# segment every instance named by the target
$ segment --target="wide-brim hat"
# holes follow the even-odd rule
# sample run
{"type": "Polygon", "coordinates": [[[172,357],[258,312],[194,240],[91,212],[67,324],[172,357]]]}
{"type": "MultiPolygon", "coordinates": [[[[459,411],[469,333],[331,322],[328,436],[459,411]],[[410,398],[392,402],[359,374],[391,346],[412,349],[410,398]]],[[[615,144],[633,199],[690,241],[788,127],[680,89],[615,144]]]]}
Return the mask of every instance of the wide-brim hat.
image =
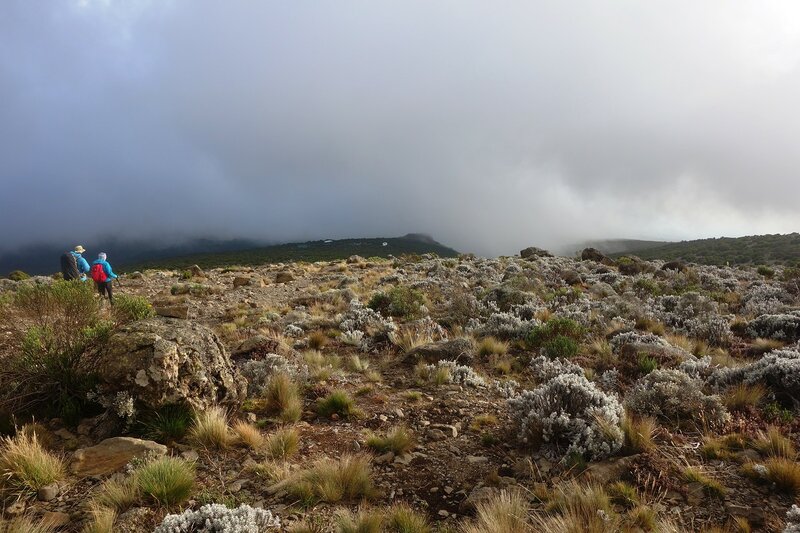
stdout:
{"type": "Polygon", "coordinates": [[[77,245],[74,250],[75,252],[80,253],[84,253],[86,250],[81,245],[77,245]]]}

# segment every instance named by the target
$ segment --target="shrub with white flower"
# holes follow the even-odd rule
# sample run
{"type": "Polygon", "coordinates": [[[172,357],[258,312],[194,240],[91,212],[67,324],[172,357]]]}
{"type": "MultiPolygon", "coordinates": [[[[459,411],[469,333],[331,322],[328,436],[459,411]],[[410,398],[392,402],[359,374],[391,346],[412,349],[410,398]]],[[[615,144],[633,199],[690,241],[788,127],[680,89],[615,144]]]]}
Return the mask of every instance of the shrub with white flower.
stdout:
{"type": "Polygon", "coordinates": [[[558,375],[535,389],[526,391],[508,400],[512,418],[520,422],[519,437],[523,442],[533,444],[541,441],[548,444],[554,452],[564,457],[574,454],[579,454],[587,458],[598,459],[612,455],[621,448],[624,438],[620,426],[624,413],[622,406],[614,395],[605,393],[582,375],[569,373],[558,375]]]}
{"type": "Polygon", "coordinates": [[[800,309],[782,314],[764,315],[758,317],[749,323],[747,327],[747,333],[753,337],[760,337],[792,342],[800,340],[800,309]]]}
{"type": "Polygon", "coordinates": [[[656,369],[638,380],[626,397],[626,404],[632,412],[645,416],[652,416],[678,424],[689,421],[710,426],[720,426],[731,418],[718,396],[714,395],[706,395],[703,391],[703,382],[690,376],[681,370],[671,369],[656,369]]]}
{"type": "Polygon", "coordinates": [[[738,368],[719,368],[710,376],[709,381],[718,387],[724,387],[740,383],[751,385],[756,384],[766,384],[774,394],[790,398],[800,398],[800,351],[795,348],[775,350],[764,355],[761,359],[738,368]]]}
{"type": "Polygon", "coordinates": [[[573,374],[583,376],[584,372],[580,366],[566,359],[562,358],[552,359],[543,355],[539,355],[531,360],[530,365],[533,374],[540,382],[544,382],[562,374],[573,374]]]}
{"type": "Polygon", "coordinates": [[[281,527],[280,519],[268,510],[256,508],[243,504],[233,510],[221,504],[208,504],[195,511],[190,509],[178,514],[168,514],[159,526],[155,529],[154,533],[260,533],[281,527]]]}
{"type": "Polygon", "coordinates": [[[782,533],[800,533],[800,508],[795,504],[793,504],[790,510],[786,514],[786,525],[782,533]]]}
{"type": "Polygon", "coordinates": [[[265,389],[273,375],[279,373],[283,373],[300,382],[307,380],[308,376],[308,369],[306,365],[299,366],[290,362],[284,357],[274,353],[266,354],[262,360],[246,360],[238,365],[239,370],[248,383],[248,396],[260,396],[265,389]]]}

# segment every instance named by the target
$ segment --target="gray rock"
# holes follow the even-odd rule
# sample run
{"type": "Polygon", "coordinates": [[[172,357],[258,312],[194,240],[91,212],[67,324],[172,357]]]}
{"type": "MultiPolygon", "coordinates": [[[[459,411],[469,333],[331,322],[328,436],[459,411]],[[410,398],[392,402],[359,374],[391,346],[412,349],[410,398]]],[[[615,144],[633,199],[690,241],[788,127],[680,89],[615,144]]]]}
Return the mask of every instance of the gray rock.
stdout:
{"type": "Polygon", "coordinates": [[[467,497],[459,506],[459,511],[462,513],[466,513],[474,511],[478,504],[488,501],[497,495],[499,491],[493,487],[483,486],[474,488],[467,497]]]}
{"type": "Polygon", "coordinates": [[[188,304],[176,304],[174,305],[170,305],[154,306],[154,310],[157,315],[163,317],[182,319],[185,320],[189,318],[190,308],[188,304]]]}
{"type": "Polygon", "coordinates": [[[534,247],[529,247],[520,251],[520,256],[524,259],[528,259],[538,257],[552,257],[552,254],[548,251],[540,248],[534,247]]]}
{"type": "Polygon", "coordinates": [[[58,496],[60,489],[57,483],[52,483],[42,487],[38,490],[37,495],[37,499],[40,501],[48,502],[54,499],[58,496]]]}
{"type": "Polygon", "coordinates": [[[165,318],[153,318],[124,325],[111,336],[99,354],[97,363],[100,393],[114,395],[119,392],[127,392],[140,404],[148,408],[155,409],[170,404],[187,404],[196,410],[204,410],[215,405],[238,408],[246,394],[246,383],[232,363],[222,343],[212,331],[204,326],[192,322],[165,318]]]}
{"type": "Polygon", "coordinates": [[[276,283],[287,283],[295,280],[294,276],[291,272],[285,271],[276,273],[276,283]]]}

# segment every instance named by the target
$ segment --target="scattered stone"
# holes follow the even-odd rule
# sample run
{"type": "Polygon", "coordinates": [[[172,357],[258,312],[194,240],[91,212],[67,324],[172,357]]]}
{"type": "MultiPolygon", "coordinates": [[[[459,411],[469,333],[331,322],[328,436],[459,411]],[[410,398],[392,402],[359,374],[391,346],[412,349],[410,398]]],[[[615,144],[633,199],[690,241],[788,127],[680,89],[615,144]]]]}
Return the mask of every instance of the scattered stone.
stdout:
{"type": "Polygon", "coordinates": [[[524,259],[530,259],[538,257],[552,257],[552,254],[548,251],[540,248],[534,247],[529,247],[520,251],[520,256],[524,259]]]}
{"type": "Polygon", "coordinates": [[[464,513],[473,512],[480,503],[487,501],[491,499],[499,493],[498,489],[486,486],[474,487],[466,499],[459,504],[459,512],[464,513]]]}
{"type": "Polygon", "coordinates": [[[80,476],[105,475],[121,469],[135,457],[142,457],[147,454],[163,455],[167,454],[167,447],[153,441],[143,440],[131,437],[114,437],[105,440],[92,447],[78,450],[74,453],[70,468],[73,473],[80,476]]]}
{"type": "Polygon", "coordinates": [[[478,456],[468,455],[466,458],[469,463],[474,465],[479,464],[484,464],[488,462],[488,458],[484,456],[478,456]]]}
{"type": "Polygon", "coordinates": [[[190,308],[188,304],[177,304],[171,305],[154,306],[154,310],[157,315],[163,317],[181,319],[185,320],[189,318],[190,312],[190,308]]]}
{"type": "Polygon", "coordinates": [[[194,462],[199,460],[199,455],[197,451],[193,450],[186,450],[188,451],[184,451],[180,454],[183,459],[190,462],[194,462]]]}
{"type": "Polygon", "coordinates": [[[454,438],[458,437],[458,429],[454,425],[440,424],[432,424],[430,427],[434,430],[441,430],[446,435],[448,435],[454,438]]]}
{"type": "Polygon", "coordinates": [[[291,282],[295,280],[295,278],[293,274],[287,271],[283,271],[276,274],[276,283],[287,283],[291,282]]]}
{"type": "Polygon", "coordinates": [[[602,264],[608,266],[612,266],[615,264],[614,260],[610,258],[595,248],[585,248],[581,253],[581,261],[594,261],[602,264]]]}
{"type": "Polygon", "coordinates": [[[60,486],[56,483],[52,483],[47,485],[40,488],[37,493],[37,499],[40,501],[48,502],[56,498],[60,491],[60,486]]]}
{"type": "Polygon", "coordinates": [[[436,342],[423,345],[412,349],[407,352],[404,357],[406,362],[410,364],[415,364],[421,361],[428,363],[435,363],[442,360],[451,361],[456,361],[462,364],[469,364],[474,357],[472,344],[469,339],[461,338],[451,340],[436,342]]]}

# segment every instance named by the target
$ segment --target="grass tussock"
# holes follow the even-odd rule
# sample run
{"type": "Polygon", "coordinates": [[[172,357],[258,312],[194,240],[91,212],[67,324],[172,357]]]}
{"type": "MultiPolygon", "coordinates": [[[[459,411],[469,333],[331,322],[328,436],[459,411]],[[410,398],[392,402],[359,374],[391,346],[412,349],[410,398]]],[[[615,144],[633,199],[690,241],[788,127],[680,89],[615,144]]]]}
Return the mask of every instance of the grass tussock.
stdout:
{"type": "Polygon", "coordinates": [[[627,509],[631,509],[637,506],[641,503],[641,498],[636,488],[623,481],[617,481],[608,486],[607,491],[613,503],[627,509]]]}
{"type": "Polygon", "coordinates": [[[112,509],[119,513],[123,513],[135,505],[138,501],[140,496],[137,484],[133,478],[127,478],[121,481],[113,478],[111,478],[103,482],[93,500],[98,506],[112,509]]]}
{"type": "Polygon", "coordinates": [[[163,457],[145,464],[137,469],[134,474],[134,478],[137,489],[142,493],[161,505],[170,506],[179,504],[187,500],[190,496],[195,483],[195,469],[193,464],[181,459],[170,457],[163,457]]]}
{"type": "Polygon", "coordinates": [[[345,365],[348,370],[352,372],[364,373],[368,370],[370,365],[369,361],[358,356],[354,354],[347,358],[345,362],[345,365]]]}
{"type": "Polygon", "coordinates": [[[369,456],[361,454],[345,455],[338,459],[331,459],[327,458],[318,460],[308,469],[300,472],[290,479],[287,487],[290,494],[304,505],[310,505],[318,501],[329,503],[367,499],[374,494],[374,488],[371,477],[371,468],[369,456]]]}
{"type": "Polygon", "coordinates": [[[504,355],[508,352],[509,346],[507,342],[501,341],[493,337],[485,337],[479,341],[477,347],[478,353],[482,356],[498,355],[500,356],[504,355]]]}
{"type": "Polygon", "coordinates": [[[373,434],[368,437],[366,443],[367,447],[379,453],[385,453],[390,451],[397,455],[402,455],[408,453],[415,447],[416,443],[414,436],[407,428],[400,426],[392,429],[384,436],[373,434]]]}
{"type": "Polygon", "coordinates": [[[195,414],[194,423],[190,431],[190,437],[192,441],[199,445],[208,449],[222,450],[228,448],[234,439],[229,431],[227,415],[223,409],[219,407],[214,407],[209,409],[195,414]]]}
{"type": "Polygon", "coordinates": [[[56,531],[55,527],[49,523],[41,519],[35,521],[31,516],[21,516],[7,522],[0,520],[0,530],[4,533],[50,533],[56,531]]]}
{"type": "Polygon", "coordinates": [[[794,445],[789,439],[785,437],[777,427],[769,426],[766,432],[760,432],[754,443],[754,448],[767,457],[773,457],[791,459],[795,459],[797,455],[794,445]]]}
{"type": "Polygon", "coordinates": [[[66,470],[64,462],[61,458],[49,452],[41,446],[35,432],[20,432],[14,437],[4,437],[0,443],[0,487],[19,495],[29,495],[34,494],[42,487],[64,479],[66,475],[66,470]]]}
{"type": "Polygon", "coordinates": [[[303,402],[300,392],[299,386],[287,375],[283,373],[278,373],[272,377],[265,391],[266,408],[269,413],[275,415],[282,421],[288,423],[299,421],[302,414],[303,402]]]}
{"type": "Polygon", "coordinates": [[[333,392],[326,397],[318,401],[316,410],[319,415],[330,418],[335,415],[342,418],[349,418],[358,416],[359,412],[353,399],[347,392],[339,390],[333,392]]]}
{"type": "Polygon", "coordinates": [[[363,509],[355,514],[348,510],[340,510],[336,515],[336,528],[337,533],[383,533],[384,516],[380,511],[374,510],[363,509]]]}
{"type": "Polygon", "coordinates": [[[780,457],[773,457],[765,461],[764,465],[767,469],[767,479],[773,483],[778,490],[795,496],[800,494],[800,463],[788,458],[780,457]]]}
{"type": "Polygon", "coordinates": [[[726,494],[727,490],[720,482],[712,478],[698,468],[689,466],[683,470],[683,477],[686,482],[691,483],[698,483],[702,486],[704,491],[711,496],[721,498],[726,494]]]}
{"type": "Polygon", "coordinates": [[[310,349],[316,350],[320,350],[326,346],[328,342],[328,337],[321,331],[313,331],[308,337],[308,345],[310,349]]]}
{"type": "Polygon", "coordinates": [[[270,459],[277,460],[284,460],[292,456],[298,451],[299,445],[299,432],[294,428],[281,428],[268,436],[266,440],[265,447],[266,454],[270,459]]]}
{"type": "Polygon", "coordinates": [[[703,444],[700,449],[700,455],[707,459],[717,459],[728,460],[734,458],[733,453],[739,451],[746,449],[750,446],[751,442],[747,436],[740,433],[732,433],[727,435],[719,437],[706,437],[703,444]]]}
{"type": "Polygon", "coordinates": [[[530,511],[528,503],[522,494],[516,491],[504,491],[491,499],[478,504],[475,520],[464,524],[461,529],[461,533],[527,533],[535,530],[529,520],[530,511]]]}
{"type": "Polygon", "coordinates": [[[103,506],[92,504],[89,510],[89,517],[88,521],[82,530],[82,533],[114,533],[114,525],[118,515],[115,509],[103,506]]]}
{"type": "Polygon", "coordinates": [[[261,449],[264,445],[266,440],[264,436],[258,428],[252,424],[244,421],[237,421],[233,426],[233,431],[239,442],[243,444],[247,447],[256,450],[261,449]]]}
{"type": "Polygon", "coordinates": [[[626,415],[621,424],[624,435],[624,447],[630,453],[642,453],[650,451],[655,448],[654,436],[658,426],[656,420],[650,417],[637,417],[630,415],[626,415]]]}
{"type": "Polygon", "coordinates": [[[392,533],[431,533],[432,529],[430,523],[424,515],[414,510],[406,504],[396,504],[386,511],[386,529],[392,533]]]}
{"type": "Polygon", "coordinates": [[[767,394],[766,388],[761,384],[750,385],[742,383],[733,386],[728,389],[723,396],[723,401],[726,407],[732,411],[743,411],[749,408],[758,406],[767,394]]]}

